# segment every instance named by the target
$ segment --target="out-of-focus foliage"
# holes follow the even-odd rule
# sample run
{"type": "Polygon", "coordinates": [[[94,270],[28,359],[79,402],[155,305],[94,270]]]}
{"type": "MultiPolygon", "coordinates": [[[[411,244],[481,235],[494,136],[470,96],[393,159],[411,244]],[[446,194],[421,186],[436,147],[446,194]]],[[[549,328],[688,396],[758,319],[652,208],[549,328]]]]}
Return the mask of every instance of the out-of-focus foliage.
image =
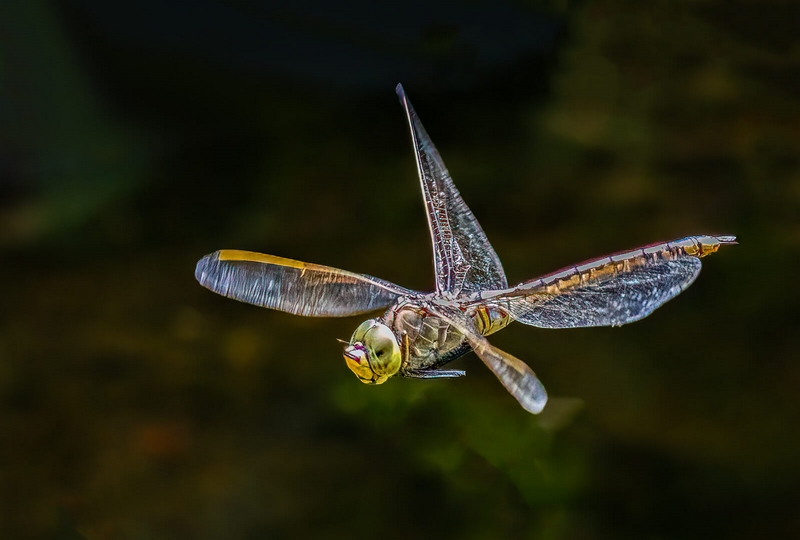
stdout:
{"type": "Polygon", "coordinates": [[[271,6],[252,1],[202,3],[191,9],[144,1],[127,6],[83,0],[37,1],[0,7],[0,276],[5,284],[0,319],[0,536],[111,539],[330,537],[355,538],[791,538],[800,534],[796,505],[800,492],[800,361],[796,347],[800,234],[800,8],[790,4],[676,0],[438,4],[416,3],[381,13],[357,3],[271,6]],[[221,247],[255,250],[365,272],[420,290],[432,287],[430,252],[405,119],[391,89],[403,83],[463,194],[497,249],[512,283],[611,251],[698,233],[738,234],[741,244],[711,257],[695,286],[644,321],[618,329],[547,331],[513,325],[491,341],[532,364],[553,397],[540,418],[524,413],[473,355],[457,361],[469,377],[448,381],[398,380],[376,388],[359,384],[345,367],[335,337],[347,338],[360,320],[304,319],[242,305],[208,293],[192,279],[195,260],[221,247]]]}

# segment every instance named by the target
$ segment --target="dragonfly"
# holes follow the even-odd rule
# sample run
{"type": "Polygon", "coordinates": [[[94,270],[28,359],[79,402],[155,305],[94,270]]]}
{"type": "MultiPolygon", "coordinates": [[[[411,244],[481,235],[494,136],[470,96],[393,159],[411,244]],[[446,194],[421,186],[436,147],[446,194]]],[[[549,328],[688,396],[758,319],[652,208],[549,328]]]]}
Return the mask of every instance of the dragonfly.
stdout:
{"type": "Polygon", "coordinates": [[[195,275],[200,284],[214,292],[239,301],[302,316],[323,317],[345,317],[386,310],[358,325],[343,351],[345,363],[361,382],[377,386],[396,376],[421,379],[462,377],[466,372],[444,368],[448,363],[473,350],[524,409],[537,415],[544,407],[549,396],[539,378],[524,361],[492,345],[486,338],[514,321],[540,328],[565,328],[618,326],[640,320],[693,284],[701,269],[701,258],[737,241],[734,236],[697,235],[662,243],[657,243],[587,261],[510,287],[500,260],[472,212],[459,194],[443,161],[406,96],[401,84],[395,88],[405,112],[412,140],[433,250],[436,289],[428,293],[410,290],[383,279],[326,266],[243,250],[220,250],[205,256],[197,263],[195,275]]]}

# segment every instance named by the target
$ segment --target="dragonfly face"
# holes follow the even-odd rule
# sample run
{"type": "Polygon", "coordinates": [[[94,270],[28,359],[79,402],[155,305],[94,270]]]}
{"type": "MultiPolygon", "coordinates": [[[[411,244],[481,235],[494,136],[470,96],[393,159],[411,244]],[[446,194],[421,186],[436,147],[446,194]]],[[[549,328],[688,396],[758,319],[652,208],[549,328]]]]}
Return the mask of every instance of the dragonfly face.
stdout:
{"type": "Polygon", "coordinates": [[[361,324],[355,331],[351,338],[350,343],[345,349],[343,354],[348,367],[353,371],[359,380],[366,384],[381,384],[399,371],[403,359],[398,341],[394,333],[389,327],[375,319],[369,319],[361,324]]]}

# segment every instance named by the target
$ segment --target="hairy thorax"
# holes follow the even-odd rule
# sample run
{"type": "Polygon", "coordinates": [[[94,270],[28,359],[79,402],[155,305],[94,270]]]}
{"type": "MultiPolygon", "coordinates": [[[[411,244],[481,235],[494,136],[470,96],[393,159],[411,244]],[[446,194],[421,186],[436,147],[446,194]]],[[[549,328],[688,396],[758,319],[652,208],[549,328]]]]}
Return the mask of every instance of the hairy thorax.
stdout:
{"type": "MultiPolygon", "coordinates": [[[[470,350],[462,334],[441,318],[431,313],[425,306],[424,302],[405,301],[393,306],[383,317],[385,323],[392,328],[399,338],[401,348],[405,358],[401,371],[438,368],[470,350]]],[[[489,335],[507,326],[512,321],[507,313],[495,305],[484,305],[466,311],[476,329],[483,335],[489,335]]]]}

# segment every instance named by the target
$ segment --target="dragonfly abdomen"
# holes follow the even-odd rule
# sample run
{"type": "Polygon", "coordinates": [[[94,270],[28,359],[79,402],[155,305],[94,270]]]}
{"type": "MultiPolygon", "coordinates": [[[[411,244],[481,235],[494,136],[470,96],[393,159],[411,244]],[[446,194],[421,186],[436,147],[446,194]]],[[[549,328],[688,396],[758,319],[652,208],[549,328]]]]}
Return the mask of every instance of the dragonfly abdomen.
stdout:
{"type": "Polygon", "coordinates": [[[579,265],[571,266],[536,279],[523,283],[516,287],[511,295],[524,296],[528,290],[542,288],[543,292],[555,294],[591,283],[603,282],[624,273],[628,273],[638,267],[645,267],[654,262],[664,260],[674,260],[688,256],[700,258],[717,251],[721,245],[736,243],[734,236],[708,236],[702,235],[688,237],[670,242],[653,244],[632,250],[621,252],[587,261],[579,265]]]}
{"type": "Polygon", "coordinates": [[[485,304],[477,307],[472,317],[473,323],[480,334],[487,336],[496,332],[506,327],[512,320],[508,312],[496,305],[492,304],[485,304]]]}

